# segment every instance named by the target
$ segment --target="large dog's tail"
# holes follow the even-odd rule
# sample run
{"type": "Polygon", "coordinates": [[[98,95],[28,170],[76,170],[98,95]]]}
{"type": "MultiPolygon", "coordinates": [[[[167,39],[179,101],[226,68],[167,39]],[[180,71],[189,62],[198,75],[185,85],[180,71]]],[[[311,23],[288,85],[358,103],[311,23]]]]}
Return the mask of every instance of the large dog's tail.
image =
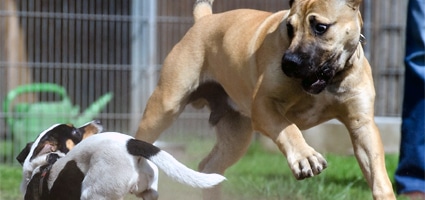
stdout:
{"type": "Polygon", "coordinates": [[[214,0],[196,0],[195,4],[194,5],[193,13],[195,22],[199,19],[203,17],[204,16],[213,14],[212,13],[212,5],[214,0]]]}
{"type": "Polygon", "coordinates": [[[134,139],[130,139],[127,143],[127,149],[130,154],[136,156],[141,156],[151,161],[155,164],[170,177],[175,180],[181,183],[189,185],[193,187],[204,188],[209,188],[214,186],[225,180],[225,177],[218,174],[207,174],[198,172],[191,169],[187,167],[178,161],[171,155],[168,153],[149,143],[142,141],[134,139]]]}

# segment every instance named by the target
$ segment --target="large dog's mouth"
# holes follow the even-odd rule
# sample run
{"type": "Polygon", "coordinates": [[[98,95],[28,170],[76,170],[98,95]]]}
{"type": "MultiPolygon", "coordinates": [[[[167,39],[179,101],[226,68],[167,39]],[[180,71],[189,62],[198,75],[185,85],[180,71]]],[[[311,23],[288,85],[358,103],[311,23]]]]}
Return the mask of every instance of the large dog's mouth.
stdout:
{"type": "Polygon", "coordinates": [[[329,61],[324,63],[317,67],[313,65],[310,59],[304,59],[298,55],[290,54],[285,54],[282,59],[282,69],[285,74],[290,77],[296,78],[302,80],[302,86],[305,91],[312,94],[318,94],[323,91],[334,76],[335,72],[334,68],[329,63],[329,61]]]}
{"type": "Polygon", "coordinates": [[[311,76],[302,78],[302,85],[304,90],[308,92],[313,94],[317,94],[324,90],[328,84],[330,80],[334,77],[334,70],[332,70],[332,68],[328,66],[324,66],[319,69],[318,72],[313,73],[311,76]]]}
{"type": "Polygon", "coordinates": [[[303,89],[307,92],[314,94],[317,94],[324,90],[327,85],[327,83],[325,80],[321,79],[314,78],[316,79],[304,79],[302,82],[303,89]]]}

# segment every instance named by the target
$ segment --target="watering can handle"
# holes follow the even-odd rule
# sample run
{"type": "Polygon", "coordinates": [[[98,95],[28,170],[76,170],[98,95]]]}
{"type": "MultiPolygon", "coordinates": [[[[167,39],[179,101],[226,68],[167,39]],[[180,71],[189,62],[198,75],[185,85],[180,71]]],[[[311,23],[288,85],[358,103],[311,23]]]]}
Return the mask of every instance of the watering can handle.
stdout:
{"type": "Polygon", "coordinates": [[[106,106],[112,98],[113,97],[113,93],[112,92],[108,92],[102,96],[88,107],[78,118],[78,119],[74,121],[74,124],[78,126],[80,126],[86,123],[100,113],[106,106]]]}
{"type": "MultiPolygon", "coordinates": [[[[35,84],[30,84],[18,86],[18,87],[10,91],[7,95],[3,103],[3,112],[5,112],[7,116],[8,114],[9,116],[9,109],[11,104],[15,98],[24,93],[37,92],[51,92],[59,94],[62,98],[66,97],[66,89],[61,86],[56,84],[50,83],[33,83],[35,84]]],[[[12,124],[13,122],[12,123],[13,120],[9,117],[7,117],[8,124],[12,124]]]]}

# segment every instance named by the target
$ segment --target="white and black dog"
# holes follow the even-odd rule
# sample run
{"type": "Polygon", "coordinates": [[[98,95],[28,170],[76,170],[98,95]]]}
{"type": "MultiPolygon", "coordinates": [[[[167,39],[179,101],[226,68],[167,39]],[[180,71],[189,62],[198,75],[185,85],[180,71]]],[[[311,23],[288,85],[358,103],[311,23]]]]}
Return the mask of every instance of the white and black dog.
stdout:
{"type": "Polygon", "coordinates": [[[49,168],[48,178],[44,179],[38,179],[33,183],[35,186],[28,185],[27,187],[44,188],[38,193],[33,193],[40,199],[123,199],[127,193],[131,193],[146,200],[154,199],[158,198],[157,188],[158,180],[158,171],[157,166],[164,171],[166,175],[179,182],[189,185],[193,187],[206,188],[212,187],[226,179],[218,174],[206,174],[195,171],[178,162],[175,158],[166,152],[149,143],[137,140],[130,136],[115,132],[107,132],[91,136],[84,140],[77,145],[65,156],[59,159],[52,153],[45,157],[47,163],[51,160],[56,161],[49,168]]]}
{"type": "Polygon", "coordinates": [[[92,135],[102,132],[103,127],[98,120],[94,120],[78,128],[77,128],[70,124],[56,124],[39,134],[35,141],[28,143],[16,158],[23,166],[23,179],[21,185],[21,191],[26,194],[27,188],[33,190],[27,194],[30,195],[37,189],[37,193],[41,192],[40,188],[35,186],[34,182],[37,179],[43,180],[51,165],[58,159],[65,156],[72,148],[82,140],[92,135]],[[33,183],[29,184],[31,180],[33,183]]]}

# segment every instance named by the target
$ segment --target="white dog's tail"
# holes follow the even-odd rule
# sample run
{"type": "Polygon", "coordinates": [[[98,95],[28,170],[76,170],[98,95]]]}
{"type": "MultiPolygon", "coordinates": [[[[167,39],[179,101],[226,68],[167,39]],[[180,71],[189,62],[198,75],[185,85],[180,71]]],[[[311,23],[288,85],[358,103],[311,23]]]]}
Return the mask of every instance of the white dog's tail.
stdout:
{"type": "Polygon", "coordinates": [[[194,5],[193,13],[195,22],[199,19],[203,17],[204,16],[213,14],[212,13],[212,5],[214,0],[196,0],[195,4],[194,5]]]}
{"type": "Polygon", "coordinates": [[[127,149],[130,154],[136,156],[141,156],[151,161],[155,164],[170,177],[175,180],[181,183],[189,185],[193,187],[204,188],[209,188],[214,186],[225,180],[225,177],[218,174],[207,174],[195,171],[187,167],[178,161],[171,155],[168,153],[149,143],[142,141],[134,139],[130,139],[127,143],[127,149]]]}

